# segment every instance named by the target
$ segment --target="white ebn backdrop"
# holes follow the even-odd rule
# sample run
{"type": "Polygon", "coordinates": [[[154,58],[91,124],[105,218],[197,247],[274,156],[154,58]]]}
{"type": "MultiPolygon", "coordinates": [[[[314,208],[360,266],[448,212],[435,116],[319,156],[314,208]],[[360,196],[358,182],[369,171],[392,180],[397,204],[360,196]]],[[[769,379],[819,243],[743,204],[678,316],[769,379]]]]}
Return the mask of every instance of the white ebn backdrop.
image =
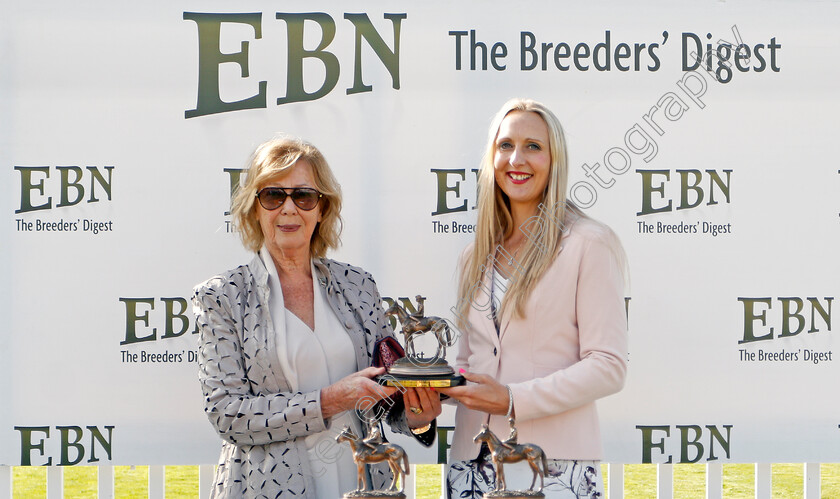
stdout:
{"type": "MultiPolygon", "coordinates": [[[[629,254],[629,374],[625,390],[598,403],[608,462],[840,462],[840,408],[834,296],[840,289],[840,168],[834,159],[840,130],[838,2],[655,2],[642,9],[619,1],[593,5],[538,2],[289,2],[157,1],[131,7],[93,0],[7,3],[0,21],[0,165],[5,176],[2,186],[0,377],[0,465],[93,464],[204,464],[216,461],[220,442],[205,418],[197,375],[195,326],[189,301],[194,284],[251,259],[230,226],[230,193],[255,146],[281,132],[300,136],[321,148],[341,184],[344,196],[342,248],[330,256],[371,271],[383,296],[406,303],[421,293],[428,314],[450,317],[455,300],[455,262],[475,223],[475,177],[491,116],[510,97],[529,97],[546,103],[563,122],[570,150],[570,197],[617,232],[629,254]]],[[[437,450],[408,445],[413,462],[436,462],[437,450]]],[[[444,427],[455,420],[451,406],[439,419],[444,427]]]]}

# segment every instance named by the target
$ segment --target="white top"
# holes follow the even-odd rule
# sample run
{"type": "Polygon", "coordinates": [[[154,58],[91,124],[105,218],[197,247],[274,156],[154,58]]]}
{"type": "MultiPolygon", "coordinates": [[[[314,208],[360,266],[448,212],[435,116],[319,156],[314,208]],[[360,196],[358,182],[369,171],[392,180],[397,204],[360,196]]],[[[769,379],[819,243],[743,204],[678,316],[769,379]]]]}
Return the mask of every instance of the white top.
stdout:
{"type": "Polygon", "coordinates": [[[510,284],[510,279],[505,278],[501,273],[500,274],[494,265],[493,267],[491,295],[491,299],[494,321],[498,332],[498,328],[500,324],[500,310],[502,301],[510,284]]]}
{"type": "MultiPolygon", "coordinates": [[[[269,273],[269,302],[270,312],[275,328],[277,353],[292,390],[306,392],[323,388],[358,370],[351,340],[329,304],[324,287],[319,285],[313,265],[311,270],[313,278],[314,331],[284,306],[281,283],[273,260],[265,247],[259,253],[269,273]]],[[[356,435],[361,435],[361,423],[351,412],[343,412],[332,417],[327,430],[304,437],[311,467],[317,486],[317,497],[333,499],[357,487],[357,469],[353,461],[350,447],[345,444],[337,444],[334,439],[337,431],[348,424],[356,435]]]]}

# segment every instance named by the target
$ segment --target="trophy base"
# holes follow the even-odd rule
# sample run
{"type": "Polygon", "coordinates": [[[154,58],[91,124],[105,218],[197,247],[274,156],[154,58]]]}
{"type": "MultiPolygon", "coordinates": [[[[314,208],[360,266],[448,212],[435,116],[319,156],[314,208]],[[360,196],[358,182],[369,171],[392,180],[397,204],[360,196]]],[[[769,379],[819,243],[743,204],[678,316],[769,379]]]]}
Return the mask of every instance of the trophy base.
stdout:
{"type": "Polygon", "coordinates": [[[455,375],[453,369],[444,360],[437,358],[430,359],[420,358],[409,358],[405,357],[398,360],[389,368],[387,374],[377,377],[377,382],[386,386],[409,388],[427,387],[438,388],[445,388],[463,385],[466,381],[463,376],[455,375]]]}
{"type": "Polygon", "coordinates": [[[376,381],[383,385],[387,386],[409,388],[418,388],[422,387],[435,388],[446,388],[458,386],[465,384],[466,380],[463,376],[457,376],[453,375],[447,376],[432,376],[420,378],[418,377],[407,377],[391,375],[385,375],[377,378],[376,381]]]}
{"type": "Polygon", "coordinates": [[[384,498],[393,499],[406,499],[405,493],[397,491],[392,492],[384,491],[357,491],[359,490],[346,493],[341,497],[344,499],[380,499],[384,498]]]}
{"type": "Polygon", "coordinates": [[[504,490],[500,491],[490,491],[483,494],[483,498],[494,498],[517,499],[529,499],[544,498],[545,496],[542,492],[534,491],[511,491],[504,490]]]}

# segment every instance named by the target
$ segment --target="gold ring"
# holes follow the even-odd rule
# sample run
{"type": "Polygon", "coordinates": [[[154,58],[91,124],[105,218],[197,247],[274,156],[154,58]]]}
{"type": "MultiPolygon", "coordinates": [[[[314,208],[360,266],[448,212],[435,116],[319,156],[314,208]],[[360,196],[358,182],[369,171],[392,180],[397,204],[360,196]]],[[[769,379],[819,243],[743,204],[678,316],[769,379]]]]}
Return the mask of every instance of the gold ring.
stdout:
{"type": "Polygon", "coordinates": [[[420,408],[416,407],[410,407],[411,412],[412,412],[417,415],[421,414],[424,411],[420,408]]]}

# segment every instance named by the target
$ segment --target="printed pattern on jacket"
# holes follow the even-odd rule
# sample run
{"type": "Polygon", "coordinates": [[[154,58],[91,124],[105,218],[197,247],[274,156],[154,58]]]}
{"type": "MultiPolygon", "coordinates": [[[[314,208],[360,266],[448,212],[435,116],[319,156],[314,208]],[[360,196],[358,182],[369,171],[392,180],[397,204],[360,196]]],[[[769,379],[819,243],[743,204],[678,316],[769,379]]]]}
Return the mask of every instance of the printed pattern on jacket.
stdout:
{"type": "MultiPolygon", "coordinates": [[[[313,492],[315,482],[303,437],[326,430],[330,424],[321,417],[320,390],[305,393],[292,391],[280,368],[275,346],[275,332],[268,306],[268,273],[261,259],[257,255],[251,263],[210,279],[194,288],[193,306],[199,332],[199,377],[204,395],[205,411],[213,427],[224,441],[211,497],[273,498],[278,497],[316,497],[313,492]]],[[[359,369],[370,366],[376,339],[393,334],[383,313],[380,296],[371,275],[357,267],[327,259],[317,259],[313,262],[317,275],[312,276],[326,289],[328,301],[353,342],[359,369]]],[[[387,416],[394,432],[410,435],[400,397],[387,416]]],[[[371,477],[375,486],[380,487],[390,481],[390,470],[385,466],[371,466],[371,477]]],[[[430,445],[435,433],[431,431],[417,439],[425,445],[430,445]]]]}

